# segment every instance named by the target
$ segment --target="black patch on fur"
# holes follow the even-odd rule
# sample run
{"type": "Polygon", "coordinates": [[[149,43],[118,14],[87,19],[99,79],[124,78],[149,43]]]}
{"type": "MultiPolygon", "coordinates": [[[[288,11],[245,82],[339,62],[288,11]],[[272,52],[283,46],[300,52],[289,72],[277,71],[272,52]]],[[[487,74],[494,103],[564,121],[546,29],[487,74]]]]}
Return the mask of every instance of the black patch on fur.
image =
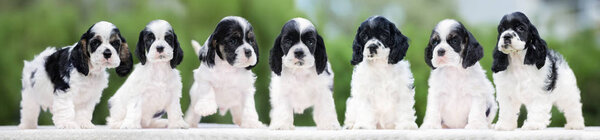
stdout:
{"type": "Polygon", "coordinates": [[[499,50],[498,45],[495,46],[493,53],[493,62],[492,67],[491,69],[493,73],[495,73],[506,70],[509,64],[508,57],[508,55],[500,51],[499,50]]]}
{"type": "Polygon", "coordinates": [[[351,65],[356,65],[363,61],[363,52],[365,48],[364,44],[365,45],[369,40],[374,38],[385,44],[384,46],[390,48],[390,53],[388,57],[388,64],[395,64],[403,59],[409,47],[408,42],[408,38],[401,33],[394,23],[393,23],[384,17],[380,16],[373,16],[362,22],[358,29],[353,42],[353,57],[351,61],[351,65]]]}
{"type": "Polygon", "coordinates": [[[153,118],[158,118],[162,117],[162,114],[163,116],[166,112],[163,110],[159,112],[158,112],[153,115],[153,118]]]}
{"type": "Polygon", "coordinates": [[[54,92],[55,94],[57,90],[65,91],[70,88],[69,84],[68,84],[70,76],[70,72],[73,68],[69,60],[69,47],[66,47],[59,50],[46,58],[46,61],[44,66],[47,73],[51,82],[53,83],[54,87],[54,92]]]}
{"type": "Polygon", "coordinates": [[[440,39],[436,37],[439,37],[437,32],[434,31],[436,30],[432,30],[432,33],[431,33],[429,42],[426,47],[425,50],[425,55],[424,55],[426,63],[431,69],[435,69],[437,68],[433,66],[431,61],[433,57],[433,52],[435,45],[436,47],[438,43],[439,45],[440,39]]]}
{"type": "Polygon", "coordinates": [[[485,113],[487,118],[490,114],[491,112],[491,107],[488,106],[486,112],[485,113]]]}
{"type": "Polygon", "coordinates": [[[459,34],[463,37],[463,43],[462,43],[465,48],[462,51],[461,58],[462,56],[462,64],[463,68],[466,68],[471,66],[478,62],[479,60],[483,58],[484,54],[483,52],[483,48],[478,42],[472,34],[472,33],[467,30],[463,25],[463,24],[459,22],[460,26],[460,27],[459,31],[463,31],[459,34]]]}
{"type": "Polygon", "coordinates": [[[37,69],[33,69],[35,70],[32,72],[31,71],[30,78],[30,82],[31,80],[30,86],[33,87],[34,87],[35,83],[36,82],[34,78],[37,71],[37,69]]]}
{"type": "Polygon", "coordinates": [[[269,63],[272,72],[273,71],[276,75],[280,76],[281,75],[282,67],[282,63],[283,51],[281,45],[281,35],[279,35],[275,40],[274,47],[270,50],[269,63]]]}
{"type": "Polygon", "coordinates": [[[557,66],[559,61],[562,60],[562,57],[557,53],[551,50],[549,51],[548,52],[548,57],[551,63],[548,76],[547,77],[545,81],[546,85],[544,89],[547,91],[551,91],[555,88],[558,76],[558,66],[557,66]]]}
{"type": "Polygon", "coordinates": [[[177,35],[175,33],[173,29],[172,29],[166,33],[165,38],[168,43],[172,48],[173,46],[173,57],[170,61],[170,65],[173,69],[182,62],[184,54],[180,46],[180,44],[178,41],[177,35]]]}
{"type": "Polygon", "coordinates": [[[327,68],[327,64],[328,60],[327,56],[324,42],[321,36],[317,33],[317,42],[315,50],[314,49],[315,65],[317,74],[319,75],[327,68]]]}
{"type": "Polygon", "coordinates": [[[146,57],[146,53],[151,45],[155,40],[156,39],[154,33],[150,32],[147,28],[145,28],[140,32],[138,42],[136,48],[135,53],[138,58],[138,59],[143,66],[145,64],[147,60],[146,57]]]}
{"type": "Polygon", "coordinates": [[[133,67],[133,58],[130,56],[132,55],[130,51],[129,50],[127,43],[125,39],[120,33],[119,29],[116,28],[112,31],[111,35],[117,35],[119,40],[111,40],[111,46],[115,48],[116,52],[119,53],[120,62],[119,66],[115,68],[115,73],[116,71],[117,75],[122,77],[125,76],[130,73],[133,67]]]}

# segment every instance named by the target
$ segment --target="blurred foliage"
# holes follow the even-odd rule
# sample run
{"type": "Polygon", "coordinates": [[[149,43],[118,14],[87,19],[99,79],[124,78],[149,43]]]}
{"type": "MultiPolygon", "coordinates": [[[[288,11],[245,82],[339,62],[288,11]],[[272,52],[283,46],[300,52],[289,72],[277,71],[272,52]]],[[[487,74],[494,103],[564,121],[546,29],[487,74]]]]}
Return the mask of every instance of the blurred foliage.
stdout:
{"type": "MultiPolygon", "coordinates": [[[[270,107],[268,86],[270,79],[270,70],[268,64],[269,50],[284,23],[293,17],[307,17],[308,15],[297,7],[297,2],[289,0],[223,0],[219,1],[199,0],[183,0],[179,1],[147,0],[130,1],[112,0],[101,1],[89,0],[76,1],[66,0],[10,0],[0,2],[0,40],[4,48],[0,53],[0,76],[2,80],[0,87],[2,107],[0,106],[0,125],[14,125],[19,124],[20,78],[24,60],[29,60],[48,46],[65,46],[73,44],[94,23],[103,20],[114,23],[121,31],[122,35],[127,39],[129,46],[135,46],[139,33],[150,20],[163,19],[169,21],[173,26],[185,53],[183,63],[176,68],[181,71],[183,83],[183,96],[181,100],[182,110],[186,111],[189,104],[189,89],[193,81],[192,70],[198,68],[199,62],[190,44],[191,39],[203,42],[211,34],[219,20],[223,17],[233,15],[241,16],[247,19],[254,27],[261,54],[260,62],[253,70],[258,77],[256,83],[257,90],[255,96],[257,110],[261,121],[268,124],[270,107]]],[[[424,62],[423,51],[433,27],[439,21],[445,18],[461,19],[452,8],[452,1],[392,1],[362,2],[364,6],[403,5],[403,22],[396,24],[403,33],[410,38],[410,48],[405,59],[411,62],[416,84],[415,108],[418,116],[417,123],[420,124],[425,113],[427,84],[430,69],[424,62]],[[424,12],[423,7],[437,6],[424,12]]],[[[386,11],[375,11],[357,7],[351,8],[352,21],[340,21],[331,15],[331,8],[336,6],[329,3],[310,5],[315,7],[315,15],[309,16],[325,39],[328,55],[335,74],[334,97],[339,121],[343,123],[346,100],[350,92],[350,82],[353,67],[349,63],[352,53],[351,46],[356,29],[365,18],[377,14],[382,14],[386,11]],[[324,25],[332,22],[336,26],[343,26],[345,30],[335,37],[329,37],[324,25]]],[[[567,59],[576,75],[582,98],[584,115],[587,125],[600,125],[600,102],[594,101],[600,98],[600,81],[599,48],[594,42],[594,30],[585,30],[563,41],[550,38],[545,38],[550,47],[562,53],[567,59]]],[[[486,56],[481,60],[482,66],[488,70],[491,66],[491,53],[496,40],[496,25],[473,25],[465,24],[484,47],[486,56]]],[[[101,102],[97,105],[93,119],[94,124],[104,124],[108,114],[107,101],[125,80],[109,70],[111,74],[109,87],[104,90],[101,102]]],[[[295,125],[314,125],[310,109],[302,115],[295,115],[295,125]]],[[[213,115],[203,118],[201,122],[222,123],[232,123],[229,113],[225,116],[213,115]]],[[[565,120],[561,113],[553,109],[551,126],[563,126],[565,120]]],[[[45,112],[40,115],[39,125],[52,125],[51,113],[45,112]]],[[[519,121],[521,125],[526,113],[521,114],[519,121]]],[[[491,80],[491,71],[487,75],[491,80]]]]}

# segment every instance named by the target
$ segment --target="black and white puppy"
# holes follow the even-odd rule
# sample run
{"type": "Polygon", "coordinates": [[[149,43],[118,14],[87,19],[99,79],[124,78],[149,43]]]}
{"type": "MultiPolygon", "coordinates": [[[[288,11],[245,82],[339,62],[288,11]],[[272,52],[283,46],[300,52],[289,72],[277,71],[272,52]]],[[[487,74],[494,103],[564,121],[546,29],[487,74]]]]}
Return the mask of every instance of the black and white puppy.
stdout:
{"type": "Polygon", "coordinates": [[[119,76],[125,76],[131,71],[132,63],[132,59],[126,41],[121,35],[118,28],[111,23],[104,21],[100,21],[91,26],[81,37],[79,41],[73,45],[57,49],[53,47],[49,47],[38,55],[31,61],[24,61],[24,66],[22,76],[22,85],[21,118],[19,128],[24,129],[32,129],[36,128],[40,109],[49,110],[53,115],[52,119],[54,124],[57,128],[75,129],[82,128],[95,128],[91,121],[95,106],[100,100],[102,92],[108,85],[108,74],[105,69],[116,67],[116,71],[119,76]]]}
{"type": "Polygon", "coordinates": [[[287,22],[283,27],[280,34],[275,40],[274,46],[270,51],[270,67],[272,71],[270,89],[270,100],[272,108],[270,115],[271,118],[270,129],[283,130],[294,129],[293,118],[294,113],[302,113],[307,108],[314,106],[313,117],[318,129],[324,130],[340,129],[333,98],[333,73],[328,61],[324,42],[322,38],[317,32],[316,28],[309,20],[302,18],[294,18],[287,22]]]}
{"type": "Polygon", "coordinates": [[[352,77],[351,86],[351,97],[347,99],[346,119],[344,123],[344,129],[414,129],[419,128],[415,122],[416,119],[414,107],[414,81],[409,62],[404,60],[402,61],[409,47],[408,42],[408,38],[402,34],[392,22],[381,16],[374,16],[369,18],[361,24],[357,31],[353,45],[353,57],[350,64],[355,65],[352,77]]]}
{"type": "Polygon", "coordinates": [[[177,36],[169,23],[163,20],[154,20],[147,24],[145,28],[140,33],[139,38],[135,52],[139,59],[140,63],[136,65],[134,70],[125,82],[109,100],[109,106],[110,116],[106,118],[108,127],[115,129],[117,128],[124,129],[147,128],[187,128],[188,126],[183,119],[180,103],[182,84],[179,72],[176,67],[183,60],[183,53],[178,41],[177,36]],[[166,112],[168,115],[168,120],[159,118],[166,112]]]}
{"type": "Polygon", "coordinates": [[[488,129],[495,116],[497,105],[494,99],[494,88],[491,82],[487,78],[485,72],[480,65],[478,61],[483,57],[483,48],[469,31],[460,22],[451,19],[447,19],[439,22],[433,30],[428,44],[425,50],[425,58],[426,62],[432,69],[428,83],[429,85],[426,115],[421,126],[422,129],[457,128],[476,129],[488,129]]]}
{"type": "Polygon", "coordinates": [[[198,69],[194,70],[194,77],[195,81],[190,90],[190,94],[191,102],[185,117],[186,122],[192,127],[196,127],[202,116],[214,114],[219,107],[221,115],[225,114],[227,110],[231,110],[232,117],[235,124],[243,128],[258,128],[265,127],[258,119],[258,115],[255,108],[254,98],[255,90],[254,83],[256,79],[255,75],[251,70],[258,62],[258,47],[251,24],[245,18],[234,16],[224,17],[218,24],[216,28],[202,47],[197,41],[192,40],[192,44],[202,63],[198,69]]]}
{"type": "Polygon", "coordinates": [[[564,112],[567,123],[564,127],[567,129],[584,129],[584,121],[582,114],[580,99],[580,91],[577,86],[575,75],[568,65],[565,59],[558,53],[548,48],[545,41],[540,36],[536,28],[530,21],[526,15],[520,12],[516,12],[505,15],[501,20],[498,27],[498,41],[493,53],[494,60],[492,68],[494,81],[497,91],[497,99],[500,106],[499,119],[495,126],[496,130],[513,130],[517,128],[517,120],[521,105],[524,104],[527,110],[527,119],[521,129],[531,130],[544,129],[550,122],[551,115],[550,112],[553,104],[557,106],[560,111],[564,112]]]}

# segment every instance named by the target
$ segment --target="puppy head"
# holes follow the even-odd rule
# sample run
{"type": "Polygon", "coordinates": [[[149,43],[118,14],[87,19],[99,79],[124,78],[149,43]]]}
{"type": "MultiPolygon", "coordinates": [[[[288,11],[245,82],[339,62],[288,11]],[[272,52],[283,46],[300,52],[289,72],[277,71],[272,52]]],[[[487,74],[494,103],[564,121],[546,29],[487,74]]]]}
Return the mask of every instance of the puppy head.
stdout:
{"type": "Polygon", "coordinates": [[[100,21],[91,26],[81,37],[78,43],[73,48],[71,52],[71,61],[76,69],[84,75],[88,74],[90,68],[116,68],[116,73],[120,76],[125,76],[131,71],[132,65],[132,59],[125,39],[121,35],[119,30],[116,26],[109,22],[104,21],[100,21]]]}
{"type": "Polygon", "coordinates": [[[483,49],[482,47],[468,30],[459,22],[455,20],[450,19],[446,19],[438,23],[432,32],[428,45],[425,50],[425,59],[427,64],[433,69],[439,67],[450,66],[454,66],[466,68],[471,66],[480,60],[483,56],[483,49]]]}
{"type": "Polygon", "coordinates": [[[495,62],[499,65],[493,65],[493,71],[497,71],[505,69],[508,63],[508,60],[500,60],[500,58],[508,58],[504,55],[515,52],[526,51],[526,55],[525,57],[524,64],[535,65],[540,68],[544,65],[547,47],[545,41],[541,39],[536,28],[530,21],[526,15],[520,12],[515,12],[510,14],[505,15],[501,20],[498,26],[498,35],[497,40],[498,40],[494,54],[495,62]],[[500,61],[506,61],[501,63],[500,61]]]}
{"type": "Polygon", "coordinates": [[[136,53],[142,65],[146,63],[165,62],[169,61],[171,68],[175,68],[182,61],[183,57],[183,52],[180,46],[178,41],[177,36],[171,26],[167,21],[161,20],[154,20],[147,24],[145,28],[140,32],[139,39],[137,44],[136,53]]]}
{"type": "Polygon", "coordinates": [[[200,59],[207,63],[209,67],[215,64],[214,59],[216,54],[221,60],[225,60],[232,66],[240,68],[245,68],[249,70],[255,66],[258,62],[258,47],[253,30],[253,28],[249,22],[245,19],[241,17],[234,16],[230,16],[224,18],[218,23],[216,28],[209,38],[208,41],[208,51],[206,57],[201,57],[200,59]]]}
{"type": "Polygon", "coordinates": [[[324,43],[322,37],[318,34],[316,29],[312,23],[308,20],[303,18],[295,18],[285,23],[280,34],[276,39],[274,45],[270,53],[270,66],[273,72],[280,76],[282,67],[295,68],[308,68],[315,67],[317,74],[321,74],[324,70],[327,64],[327,57],[324,43]]]}
{"type": "Polygon", "coordinates": [[[353,44],[353,57],[351,61],[351,65],[356,65],[364,60],[362,59],[371,60],[377,60],[381,59],[386,60],[390,64],[395,64],[399,61],[403,59],[409,46],[408,43],[408,38],[401,33],[396,27],[394,23],[391,22],[384,17],[380,16],[374,16],[369,18],[361,24],[357,31],[353,44]]]}

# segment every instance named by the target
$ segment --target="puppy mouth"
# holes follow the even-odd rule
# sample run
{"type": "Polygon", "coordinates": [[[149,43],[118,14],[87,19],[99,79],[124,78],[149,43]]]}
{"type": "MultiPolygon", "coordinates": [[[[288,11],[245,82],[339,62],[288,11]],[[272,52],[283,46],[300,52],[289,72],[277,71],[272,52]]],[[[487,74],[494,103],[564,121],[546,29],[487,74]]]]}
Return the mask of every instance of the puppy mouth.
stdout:
{"type": "Polygon", "coordinates": [[[303,61],[298,61],[294,63],[294,65],[301,66],[302,66],[306,63],[303,61]]]}

